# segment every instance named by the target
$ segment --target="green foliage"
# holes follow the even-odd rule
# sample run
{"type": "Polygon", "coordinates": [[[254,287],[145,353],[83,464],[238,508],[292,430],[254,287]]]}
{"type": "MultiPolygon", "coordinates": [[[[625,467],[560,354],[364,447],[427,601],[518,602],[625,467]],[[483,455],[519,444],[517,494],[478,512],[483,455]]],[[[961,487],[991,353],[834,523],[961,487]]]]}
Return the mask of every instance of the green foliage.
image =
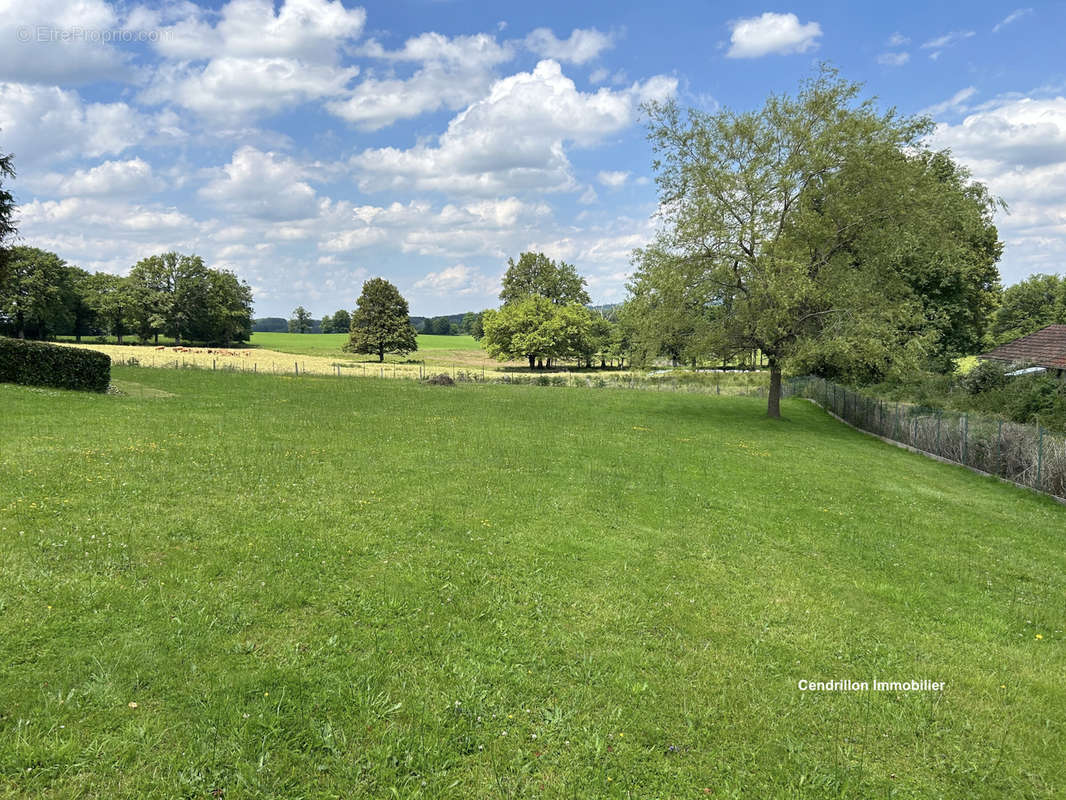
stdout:
{"type": "Polygon", "coordinates": [[[56,254],[33,247],[19,246],[8,251],[5,270],[0,287],[0,312],[7,320],[11,332],[18,337],[46,338],[68,327],[74,319],[68,304],[72,290],[70,269],[56,254]]]}
{"type": "Polygon", "coordinates": [[[94,312],[97,325],[106,333],[115,336],[119,344],[123,343],[123,338],[135,323],[136,315],[135,298],[131,281],[109,273],[98,272],[88,277],[84,283],[85,301],[94,312]]]}
{"type": "Polygon", "coordinates": [[[1006,385],[1009,380],[1006,376],[1007,368],[1000,362],[983,360],[979,362],[971,369],[959,376],[959,384],[968,394],[975,395],[1001,388],[1006,385]]]}
{"type": "Polygon", "coordinates": [[[1032,333],[1052,324],[1066,324],[1066,281],[1058,275],[1035,274],[1005,289],[1002,294],[1001,304],[996,312],[991,330],[992,344],[999,345],[1032,333]]]}
{"type": "Polygon", "coordinates": [[[839,79],[835,71],[824,67],[818,76],[803,83],[796,97],[772,95],[757,112],[682,113],[674,102],[648,106],[665,227],[655,244],[639,254],[635,310],[674,323],[654,340],[655,321],[636,326],[638,348],[680,352],[680,341],[724,360],[741,351],[759,350],[767,357],[772,377],[767,413],[778,416],[780,371],[820,363],[840,374],[882,375],[936,358],[945,363],[979,339],[998,287],[999,242],[990,221],[991,201],[983,187],[969,183],[967,174],[945,155],[920,151],[931,122],[878,112],[871,101],[859,101],[859,85],[839,79]]]}
{"type": "Polygon", "coordinates": [[[448,317],[444,316],[438,316],[431,318],[427,318],[424,323],[421,333],[425,335],[451,335],[457,332],[448,317]]]}
{"type": "Polygon", "coordinates": [[[585,288],[586,280],[577,274],[575,267],[562,261],[556,262],[542,253],[522,252],[517,263],[509,257],[508,267],[502,282],[502,290],[499,296],[503,304],[515,303],[534,295],[543,297],[558,305],[578,304],[587,305],[590,300],[585,288]]]}
{"type": "Polygon", "coordinates": [[[584,306],[577,304],[559,305],[540,295],[531,295],[523,299],[506,304],[501,309],[485,311],[483,320],[484,332],[483,344],[490,356],[503,360],[526,358],[531,370],[542,362],[577,357],[588,351],[588,341],[593,325],[592,315],[584,306]]]}
{"type": "Polygon", "coordinates": [[[288,333],[293,333],[304,334],[309,333],[312,327],[312,319],[310,313],[303,306],[298,306],[292,313],[292,317],[289,321],[288,328],[288,333]]]}
{"type": "Polygon", "coordinates": [[[403,356],[418,349],[417,335],[409,320],[409,305],[394,285],[382,278],[374,278],[364,283],[361,295],[357,301],[357,308],[352,316],[350,339],[344,349],[350,352],[366,354],[377,354],[380,361],[384,361],[384,353],[397,353],[403,356]]]}
{"type": "Polygon", "coordinates": [[[103,392],[107,390],[110,380],[110,359],[106,354],[95,351],[2,337],[0,337],[0,382],[4,382],[87,391],[103,392]]]}
{"type": "Polygon", "coordinates": [[[351,326],[351,316],[347,310],[343,309],[339,309],[334,314],[332,320],[334,333],[349,333],[351,326]]]}
{"type": "Polygon", "coordinates": [[[4,284],[6,277],[8,250],[8,244],[14,237],[17,231],[15,220],[16,207],[13,195],[3,184],[5,178],[14,179],[16,175],[13,162],[13,155],[0,153],[0,285],[4,284]]]}

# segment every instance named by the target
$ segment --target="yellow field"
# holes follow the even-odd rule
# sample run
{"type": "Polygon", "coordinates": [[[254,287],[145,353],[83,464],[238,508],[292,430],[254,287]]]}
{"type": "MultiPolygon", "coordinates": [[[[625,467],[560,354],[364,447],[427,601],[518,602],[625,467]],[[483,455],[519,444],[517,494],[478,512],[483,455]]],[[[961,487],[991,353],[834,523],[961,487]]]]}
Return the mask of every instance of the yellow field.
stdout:
{"type": "Polygon", "coordinates": [[[169,368],[193,367],[205,369],[257,372],[294,375],[298,374],[409,378],[418,378],[423,366],[417,363],[405,364],[394,363],[376,364],[355,362],[349,359],[306,355],[297,355],[257,348],[236,349],[189,347],[138,347],[98,344],[58,343],[67,346],[96,350],[107,354],[115,365],[134,365],[169,368]]]}

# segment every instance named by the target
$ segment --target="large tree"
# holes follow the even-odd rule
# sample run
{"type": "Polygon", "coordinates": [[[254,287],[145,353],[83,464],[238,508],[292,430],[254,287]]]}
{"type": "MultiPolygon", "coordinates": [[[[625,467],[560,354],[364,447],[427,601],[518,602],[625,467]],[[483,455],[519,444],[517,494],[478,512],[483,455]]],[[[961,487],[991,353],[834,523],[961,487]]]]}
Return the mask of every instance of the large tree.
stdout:
{"type": "Polygon", "coordinates": [[[333,332],[338,333],[349,333],[351,325],[351,316],[347,310],[341,309],[334,313],[332,317],[332,322],[333,332]]]}
{"type": "Polygon", "coordinates": [[[517,262],[508,258],[508,268],[503,279],[500,300],[505,304],[516,302],[532,295],[544,297],[557,305],[566,305],[572,303],[586,305],[591,301],[585,288],[586,280],[577,274],[575,267],[562,261],[556,262],[542,253],[522,252],[517,262]]]}
{"type": "Polygon", "coordinates": [[[312,327],[312,318],[310,313],[303,306],[298,306],[292,313],[293,317],[289,319],[288,330],[289,333],[297,333],[304,334],[310,331],[312,327]]]}
{"type": "Polygon", "coordinates": [[[152,337],[157,342],[161,333],[174,337],[178,343],[191,335],[195,326],[208,315],[208,286],[207,269],[199,256],[169,252],[141,259],[132,269],[129,276],[134,297],[137,332],[144,341],[152,337]]]}
{"type": "Polygon", "coordinates": [[[525,358],[532,369],[566,358],[581,358],[590,352],[589,341],[593,333],[593,318],[588,309],[579,304],[558,305],[537,293],[517,301],[505,304],[501,309],[484,311],[483,322],[484,334],[483,343],[490,356],[503,360],[525,358]]]}
{"type": "MultiPolygon", "coordinates": [[[[770,369],[768,416],[780,417],[781,373],[788,363],[818,358],[843,359],[874,369],[906,355],[916,364],[944,336],[943,326],[929,325],[919,294],[900,268],[900,223],[915,221],[930,210],[933,192],[915,190],[915,182],[928,181],[912,163],[932,123],[878,111],[871,100],[859,101],[860,87],[826,68],[803,83],[796,97],[772,95],[759,111],[683,112],[672,102],[647,107],[661,201],[662,229],[655,243],[638,255],[638,266],[671,261],[694,282],[687,295],[704,297],[712,317],[705,342],[718,358],[759,349],[770,369]]],[[[931,226],[941,233],[950,227],[926,220],[902,233],[928,238],[931,226]]]]}
{"type": "Polygon", "coordinates": [[[99,272],[91,275],[85,280],[84,286],[86,303],[93,309],[97,323],[106,332],[116,337],[119,344],[123,343],[124,335],[134,326],[135,314],[135,302],[131,283],[128,279],[108,273],[99,272]]]}
{"type": "Polygon", "coordinates": [[[18,338],[45,338],[67,328],[72,321],[68,301],[71,290],[69,269],[64,261],[54,253],[31,247],[19,246],[8,251],[5,272],[0,277],[0,310],[18,338]]]}
{"type": "Polygon", "coordinates": [[[408,304],[394,285],[382,278],[375,278],[365,282],[351,321],[350,338],[344,349],[351,352],[378,355],[379,361],[383,361],[386,353],[406,354],[417,350],[416,331],[410,323],[408,304]]]}

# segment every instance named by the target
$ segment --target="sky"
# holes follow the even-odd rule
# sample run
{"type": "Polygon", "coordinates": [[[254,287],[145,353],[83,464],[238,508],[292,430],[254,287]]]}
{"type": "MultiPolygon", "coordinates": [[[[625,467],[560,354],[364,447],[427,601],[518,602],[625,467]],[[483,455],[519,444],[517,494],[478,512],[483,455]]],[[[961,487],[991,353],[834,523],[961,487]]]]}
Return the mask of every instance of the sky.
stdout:
{"type": "Polygon", "coordinates": [[[142,257],[171,250],[201,255],[210,267],[232,269],[253,287],[256,316],[284,316],[300,304],[317,316],[354,305],[364,280],[381,275],[398,286],[416,316],[494,308],[507,260],[532,249],[575,265],[597,304],[624,300],[632,250],[649,242],[656,229],[657,190],[641,103],[672,98],[701,111],[757,109],[771,92],[792,92],[825,61],[887,108],[930,115],[937,123],[929,145],[948,149],[1009,206],[996,220],[1006,248],[1000,266],[1005,285],[1037,272],[1066,272],[1066,4],[934,3],[792,3],[782,6],[722,2],[463,2],[459,0],[397,0],[359,5],[349,0],[236,0],[214,3],[83,0],[0,0],[0,152],[14,154],[21,244],[44,248],[85,269],[123,274],[142,257]]]}

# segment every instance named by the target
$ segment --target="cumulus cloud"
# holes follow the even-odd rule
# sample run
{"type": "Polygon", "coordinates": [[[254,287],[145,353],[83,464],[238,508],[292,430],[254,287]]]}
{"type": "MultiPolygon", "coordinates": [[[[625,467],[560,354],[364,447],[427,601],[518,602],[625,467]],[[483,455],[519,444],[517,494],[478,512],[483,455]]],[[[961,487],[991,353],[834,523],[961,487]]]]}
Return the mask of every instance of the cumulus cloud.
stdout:
{"type": "Polygon", "coordinates": [[[4,150],[15,154],[18,165],[27,166],[46,160],[54,162],[76,157],[96,158],[106,155],[116,155],[142,141],[149,133],[153,122],[124,103],[84,103],[78,93],[72,90],[12,83],[0,83],[0,128],[3,132],[4,150]]]}
{"type": "Polygon", "coordinates": [[[363,54],[378,59],[396,62],[419,62],[423,65],[409,78],[366,78],[344,97],[327,103],[327,108],[332,113],[367,130],[380,129],[400,119],[411,118],[437,109],[459,110],[485,93],[494,79],[494,67],[513,58],[513,49],[484,34],[448,38],[434,32],[408,39],[401,50],[389,51],[373,40],[362,49],[363,54]]]}
{"type": "Polygon", "coordinates": [[[725,56],[731,58],[756,58],[771,54],[783,54],[804,53],[816,48],[822,32],[818,22],[800,23],[796,14],[767,12],[757,17],[740,19],[731,23],[731,45],[725,56]]]}
{"type": "Polygon", "coordinates": [[[594,29],[574,29],[566,40],[559,40],[549,28],[537,28],[525,37],[525,46],[541,58],[547,58],[566,63],[583,64],[595,59],[604,51],[613,46],[613,36],[594,29]]]}
{"type": "Polygon", "coordinates": [[[32,4],[19,0],[0,0],[0,75],[10,81],[41,84],[83,84],[106,79],[127,80],[131,73],[126,56],[109,42],[90,40],[89,35],[128,28],[128,23],[122,24],[110,4],[101,0],[36,0],[32,4]]]}
{"type": "Polygon", "coordinates": [[[622,187],[626,182],[630,174],[628,171],[600,171],[597,176],[597,180],[604,186],[614,189],[622,187]]]}
{"type": "Polygon", "coordinates": [[[292,159],[270,152],[263,152],[246,145],[236,151],[228,164],[216,171],[213,179],[200,189],[199,195],[211,204],[232,214],[277,221],[305,218],[316,214],[318,205],[315,190],[302,179],[305,170],[292,159]]]}
{"type": "Polygon", "coordinates": [[[389,147],[365,150],[350,160],[360,185],[364,190],[413,188],[463,194],[495,195],[516,190],[560,191],[577,188],[566,153],[567,142],[580,147],[592,145],[632,124],[641,101],[664,98],[676,92],[677,80],[660,75],[621,91],[602,88],[594,93],[581,93],[554,60],[541,61],[532,72],[516,74],[495,82],[486,96],[455,116],[435,145],[424,142],[406,150],[389,147]]]}
{"type": "Polygon", "coordinates": [[[69,174],[51,172],[41,176],[30,176],[28,183],[35,191],[62,197],[81,196],[95,196],[99,197],[143,195],[158,191],[164,187],[164,182],[154,174],[150,164],[139,158],[122,161],[107,161],[88,169],[78,169],[69,174]]]}
{"type": "Polygon", "coordinates": [[[1066,97],[1005,97],[983,104],[956,124],[941,123],[937,126],[932,142],[936,147],[947,148],[996,194],[1010,205],[1010,213],[999,217],[998,224],[1006,244],[1003,271],[1008,283],[1036,271],[1061,271],[1066,255],[1066,159],[1066,97]]]}
{"type": "Polygon", "coordinates": [[[212,24],[214,14],[191,4],[183,5],[187,13],[180,21],[163,28],[155,47],[160,54],[169,59],[185,61],[211,60],[220,56],[234,58],[290,58],[313,62],[334,60],[339,43],[360,37],[367,16],[362,8],[346,9],[340,0],[284,0],[276,12],[274,0],[232,0],[221,8],[217,22],[212,24]]]}
{"type": "Polygon", "coordinates": [[[436,293],[436,294],[464,296],[471,295],[488,295],[498,293],[500,286],[500,277],[488,277],[478,270],[464,264],[458,264],[436,272],[430,272],[413,284],[412,288],[416,291],[436,293]]]}
{"type": "Polygon", "coordinates": [[[276,12],[272,0],[232,0],[223,7],[215,24],[207,12],[190,5],[188,15],[162,30],[156,50],[170,62],[156,71],[152,82],[141,95],[142,102],[156,104],[171,103],[194,111],[207,118],[230,121],[272,113],[307,102],[342,95],[358,73],[358,68],[341,66],[340,49],[361,35],[366,15],[362,9],[346,9],[339,0],[286,0],[276,12]]]}

